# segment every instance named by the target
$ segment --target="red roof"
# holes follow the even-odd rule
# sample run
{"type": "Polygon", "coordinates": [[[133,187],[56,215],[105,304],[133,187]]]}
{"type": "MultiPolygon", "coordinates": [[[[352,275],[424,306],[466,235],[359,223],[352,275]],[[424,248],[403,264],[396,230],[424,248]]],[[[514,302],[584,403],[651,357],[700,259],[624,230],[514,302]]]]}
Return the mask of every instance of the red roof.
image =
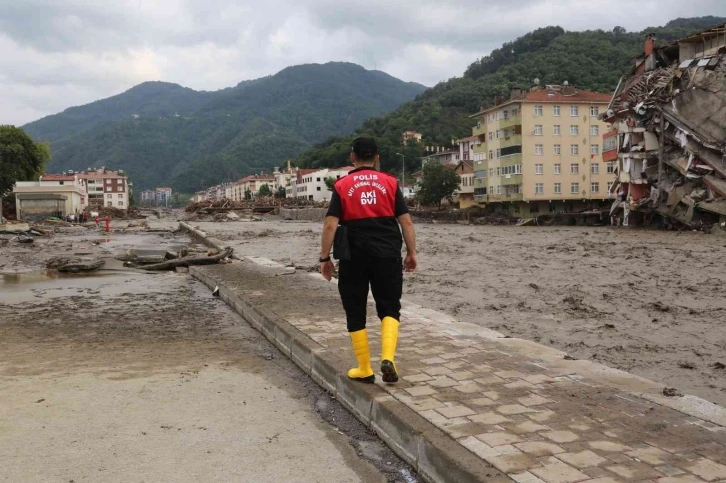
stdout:
{"type": "Polygon", "coordinates": [[[524,96],[517,97],[512,101],[537,102],[553,102],[566,103],[570,102],[591,103],[609,103],[613,95],[575,89],[575,93],[567,96],[560,91],[552,91],[544,89],[527,92],[524,96]]]}
{"type": "Polygon", "coordinates": [[[126,176],[115,172],[108,172],[103,173],[93,172],[82,172],[77,174],[79,178],[84,179],[110,179],[114,178],[121,179],[126,178],[126,176]]]}
{"type": "Polygon", "coordinates": [[[40,181],[73,181],[76,179],[74,175],[52,174],[45,174],[40,177],[40,181]]]}
{"type": "Polygon", "coordinates": [[[479,139],[479,136],[471,136],[467,137],[455,140],[458,142],[463,142],[477,140],[479,139]]]}
{"type": "Polygon", "coordinates": [[[336,168],[332,168],[329,170],[334,171],[338,171],[349,172],[356,168],[353,166],[348,166],[346,167],[336,168]]]}

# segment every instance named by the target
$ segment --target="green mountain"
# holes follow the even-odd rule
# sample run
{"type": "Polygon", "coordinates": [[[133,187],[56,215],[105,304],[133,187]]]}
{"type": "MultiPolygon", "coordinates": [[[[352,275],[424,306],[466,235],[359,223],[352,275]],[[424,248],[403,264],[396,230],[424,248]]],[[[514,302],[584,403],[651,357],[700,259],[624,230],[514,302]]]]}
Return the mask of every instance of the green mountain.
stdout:
{"type": "Polygon", "coordinates": [[[400,134],[407,130],[415,130],[423,134],[423,145],[448,146],[451,139],[459,138],[470,134],[473,121],[467,117],[484,106],[493,106],[495,96],[508,96],[511,88],[529,88],[536,77],[544,84],[560,84],[566,81],[580,88],[602,92],[610,92],[614,90],[621,75],[633,67],[633,57],[642,52],[644,38],[647,33],[655,33],[658,43],[665,43],[726,21],[726,18],[711,17],[679,18],[662,27],[652,27],[639,32],[630,33],[617,26],[611,31],[600,30],[579,32],[569,32],[557,26],[538,29],[502,46],[471,64],[462,76],[442,82],[386,115],[369,119],[352,136],[331,138],[299,156],[296,162],[298,166],[326,167],[337,166],[347,158],[352,139],[359,134],[378,137],[381,153],[381,165],[384,170],[400,172],[401,158],[397,153],[404,155],[406,160],[406,171],[410,173],[416,169],[423,151],[422,145],[400,146],[400,134]]]}
{"type": "Polygon", "coordinates": [[[421,84],[403,82],[382,72],[368,70],[351,63],[329,63],[289,67],[274,75],[242,83],[216,92],[200,92],[174,84],[159,82],[146,82],[116,96],[67,110],[28,124],[23,127],[36,141],[50,141],[52,156],[48,171],[78,170],[102,166],[125,170],[139,190],[161,185],[170,185],[178,191],[190,192],[281,164],[285,159],[294,157],[330,136],[350,133],[366,119],[390,111],[425,90],[421,84]]]}

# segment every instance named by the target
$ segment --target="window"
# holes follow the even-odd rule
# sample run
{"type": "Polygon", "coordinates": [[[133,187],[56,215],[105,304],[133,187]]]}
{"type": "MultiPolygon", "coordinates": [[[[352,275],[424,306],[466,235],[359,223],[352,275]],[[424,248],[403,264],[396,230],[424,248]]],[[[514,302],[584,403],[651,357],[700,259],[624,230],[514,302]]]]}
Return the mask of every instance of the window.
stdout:
{"type": "Polygon", "coordinates": [[[562,192],[562,188],[561,183],[554,183],[554,193],[557,194],[561,194],[562,192]]]}
{"type": "Polygon", "coordinates": [[[497,167],[496,170],[496,172],[497,176],[501,176],[501,167],[497,167]]]}
{"type": "Polygon", "coordinates": [[[493,122],[494,118],[493,114],[489,114],[488,117],[488,122],[493,122]]]}
{"type": "Polygon", "coordinates": [[[559,105],[555,105],[554,107],[553,105],[553,116],[559,117],[561,115],[560,112],[560,107],[559,105]]]}
{"type": "Polygon", "coordinates": [[[593,163],[591,166],[591,173],[595,175],[598,175],[599,173],[599,163],[593,163]]]}
{"type": "Polygon", "coordinates": [[[124,206],[124,202],[122,201],[120,201],[118,202],[119,206],[124,206]]]}
{"type": "Polygon", "coordinates": [[[321,191],[321,187],[319,185],[317,188],[317,191],[321,191]]]}
{"type": "Polygon", "coordinates": [[[110,199],[112,199],[113,195],[111,194],[107,194],[107,198],[110,199]]]}
{"type": "Polygon", "coordinates": [[[493,156],[493,150],[489,150],[488,153],[489,160],[490,159],[494,159],[493,156]]]}
{"type": "Polygon", "coordinates": [[[501,149],[498,148],[496,151],[496,158],[499,159],[501,155],[501,149]]]}
{"type": "Polygon", "coordinates": [[[489,168],[489,177],[493,177],[494,175],[494,170],[493,168],[489,168]]]}
{"type": "Polygon", "coordinates": [[[535,125],[534,134],[536,136],[542,136],[543,134],[543,126],[541,125],[535,125]]]}
{"type": "Polygon", "coordinates": [[[543,164],[535,164],[535,173],[538,175],[543,175],[544,170],[543,168],[543,164]]]}
{"type": "Polygon", "coordinates": [[[608,193],[610,193],[614,184],[614,182],[608,182],[607,185],[607,189],[608,193]]]}
{"type": "Polygon", "coordinates": [[[553,148],[553,153],[556,155],[560,155],[561,153],[561,145],[559,144],[555,144],[553,148]]]}
{"type": "Polygon", "coordinates": [[[498,195],[501,194],[501,186],[499,185],[497,185],[496,190],[498,195]]]}
{"type": "Polygon", "coordinates": [[[570,116],[575,117],[579,115],[579,113],[578,106],[570,106],[570,116]]]}
{"type": "Polygon", "coordinates": [[[108,207],[112,207],[113,206],[113,202],[109,201],[108,203],[107,201],[107,205],[108,207]]]}
{"type": "Polygon", "coordinates": [[[514,117],[518,115],[518,110],[519,109],[515,108],[513,109],[512,110],[512,116],[514,117]]]}
{"type": "Polygon", "coordinates": [[[606,163],[606,169],[608,174],[614,174],[615,170],[615,162],[611,161],[606,163]]]}
{"type": "Polygon", "coordinates": [[[554,174],[558,175],[561,174],[561,165],[562,164],[558,163],[554,165],[554,174]]]}
{"type": "Polygon", "coordinates": [[[605,138],[603,141],[603,152],[606,152],[612,150],[617,149],[618,145],[618,137],[619,136],[616,135],[605,138]]]}
{"type": "Polygon", "coordinates": [[[571,174],[579,174],[579,164],[575,163],[572,163],[571,166],[571,174]]]}
{"type": "Polygon", "coordinates": [[[593,136],[598,136],[599,134],[599,126],[595,125],[591,125],[593,126],[590,126],[590,135],[593,136]]]}
{"type": "Polygon", "coordinates": [[[123,199],[123,194],[118,194],[118,199],[123,199]]]}
{"type": "Polygon", "coordinates": [[[535,147],[535,155],[539,155],[539,156],[543,155],[543,145],[541,144],[536,144],[535,147]]]}
{"type": "Polygon", "coordinates": [[[599,107],[597,106],[591,106],[590,109],[590,116],[598,116],[599,114],[599,107]]]}
{"type": "Polygon", "coordinates": [[[553,128],[553,134],[556,136],[560,136],[561,134],[561,126],[559,125],[554,125],[553,128]]]}
{"type": "Polygon", "coordinates": [[[570,135],[571,135],[575,136],[579,134],[579,129],[578,125],[571,125],[570,128],[570,135]]]}
{"type": "Polygon", "coordinates": [[[592,144],[591,147],[591,153],[592,155],[596,155],[599,154],[599,144],[592,144]]]}
{"type": "Polygon", "coordinates": [[[319,177],[317,177],[316,181],[319,182],[321,181],[321,178],[319,177]]]}
{"type": "Polygon", "coordinates": [[[493,140],[493,132],[488,132],[488,140],[491,141],[493,140]]]}
{"type": "Polygon", "coordinates": [[[542,183],[536,183],[535,186],[535,193],[536,195],[540,195],[544,193],[544,184],[542,183]]]}
{"type": "Polygon", "coordinates": [[[515,164],[515,173],[513,174],[521,174],[522,172],[522,166],[521,164],[517,164],[516,166],[515,164]]]}
{"type": "Polygon", "coordinates": [[[591,185],[591,193],[599,193],[599,182],[592,182],[591,185]]]}
{"type": "Polygon", "coordinates": [[[578,182],[574,182],[572,183],[571,184],[571,194],[578,194],[579,192],[579,184],[578,182]]]}
{"type": "Polygon", "coordinates": [[[541,105],[535,105],[534,108],[534,116],[542,116],[543,114],[543,106],[541,105]]]}
{"type": "Polygon", "coordinates": [[[106,189],[107,192],[110,192],[112,188],[109,186],[107,186],[106,189]]]}
{"type": "Polygon", "coordinates": [[[497,130],[496,133],[496,139],[501,139],[499,138],[504,137],[502,136],[502,132],[501,130],[497,130]]]}
{"type": "Polygon", "coordinates": [[[576,144],[572,144],[570,147],[571,156],[572,155],[578,155],[579,153],[579,146],[576,144]]]}

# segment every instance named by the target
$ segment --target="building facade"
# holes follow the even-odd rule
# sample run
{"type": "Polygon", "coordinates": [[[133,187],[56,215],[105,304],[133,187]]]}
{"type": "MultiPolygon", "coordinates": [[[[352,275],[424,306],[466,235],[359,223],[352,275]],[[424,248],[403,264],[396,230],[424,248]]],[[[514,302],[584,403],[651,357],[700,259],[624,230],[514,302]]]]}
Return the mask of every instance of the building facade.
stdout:
{"type": "Polygon", "coordinates": [[[333,192],[329,190],[325,180],[329,178],[337,180],[347,175],[354,167],[343,167],[341,168],[328,168],[317,170],[299,170],[295,185],[295,197],[317,202],[329,201],[333,192]]]}
{"type": "Polygon", "coordinates": [[[75,172],[74,174],[49,174],[41,176],[39,181],[17,182],[13,190],[16,200],[16,218],[28,220],[43,219],[51,216],[60,217],[72,214],[81,214],[87,206],[87,197],[85,185],[75,172]]]}
{"type": "Polygon", "coordinates": [[[409,140],[413,140],[418,143],[422,142],[422,134],[418,133],[419,132],[409,130],[402,133],[401,140],[401,144],[405,146],[409,140]]]}
{"type": "Polygon", "coordinates": [[[82,172],[76,173],[85,186],[88,197],[88,204],[92,207],[110,207],[123,210],[127,210],[129,206],[129,198],[131,185],[123,171],[112,171],[102,167],[101,169],[91,169],[82,172]]]}
{"type": "Polygon", "coordinates": [[[470,151],[474,170],[474,198],[477,202],[524,217],[555,211],[569,211],[602,204],[609,197],[608,190],[612,177],[601,163],[602,137],[607,125],[597,117],[607,107],[611,95],[581,90],[569,85],[535,86],[528,92],[514,90],[510,100],[470,116],[478,121],[472,132],[481,142],[472,146],[470,151]]]}

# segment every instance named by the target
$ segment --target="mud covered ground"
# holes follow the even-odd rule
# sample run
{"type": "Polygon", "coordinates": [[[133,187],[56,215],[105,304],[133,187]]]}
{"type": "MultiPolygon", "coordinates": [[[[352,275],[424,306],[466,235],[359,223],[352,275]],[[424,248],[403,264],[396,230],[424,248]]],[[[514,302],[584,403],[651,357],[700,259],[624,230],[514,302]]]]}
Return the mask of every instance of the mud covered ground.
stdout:
{"type": "MultiPolygon", "coordinates": [[[[565,351],[572,357],[593,360],[652,379],[726,406],[726,238],[689,232],[683,233],[583,227],[508,227],[417,224],[420,271],[406,276],[404,298],[444,312],[461,320],[492,328],[506,335],[533,340],[565,351]]],[[[271,220],[253,223],[193,223],[232,245],[240,255],[262,256],[303,268],[315,266],[319,252],[320,224],[271,220]]]]}
{"type": "MultiPolygon", "coordinates": [[[[27,271],[0,276],[0,481],[55,482],[105,481],[293,481],[328,482],[389,481],[416,482],[416,476],[389,449],[279,352],[200,283],[181,273],[148,274],[110,271],[79,277],[67,277],[27,271]]],[[[139,243],[150,245],[187,242],[180,236],[169,237],[163,234],[112,234],[104,243],[94,244],[89,238],[58,235],[41,249],[6,245],[0,254],[0,265],[19,270],[66,251],[101,254],[139,243]]]]}

